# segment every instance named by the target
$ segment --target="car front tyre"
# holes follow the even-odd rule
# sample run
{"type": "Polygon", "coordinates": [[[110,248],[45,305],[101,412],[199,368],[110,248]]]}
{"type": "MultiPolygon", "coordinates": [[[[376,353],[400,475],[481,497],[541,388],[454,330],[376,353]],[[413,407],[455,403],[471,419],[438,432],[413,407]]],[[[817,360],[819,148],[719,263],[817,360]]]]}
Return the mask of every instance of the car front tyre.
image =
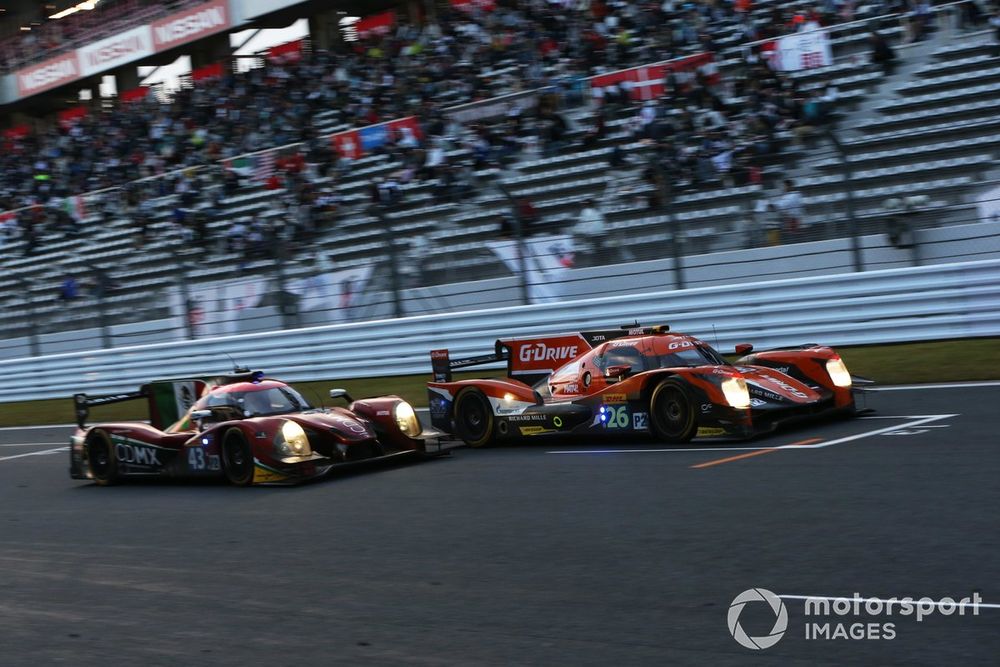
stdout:
{"type": "Polygon", "coordinates": [[[251,447],[242,433],[237,429],[230,429],[224,436],[222,444],[222,465],[225,476],[230,483],[237,486],[250,486],[253,482],[255,467],[255,463],[251,447]]]}
{"type": "Polygon", "coordinates": [[[668,443],[687,443],[694,437],[697,431],[697,420],[690,395],[684,384],[675,379],[665,379],[655,388],[650,401],[650,413],[651,425],[656,436],[661,440],[668,443]]]}

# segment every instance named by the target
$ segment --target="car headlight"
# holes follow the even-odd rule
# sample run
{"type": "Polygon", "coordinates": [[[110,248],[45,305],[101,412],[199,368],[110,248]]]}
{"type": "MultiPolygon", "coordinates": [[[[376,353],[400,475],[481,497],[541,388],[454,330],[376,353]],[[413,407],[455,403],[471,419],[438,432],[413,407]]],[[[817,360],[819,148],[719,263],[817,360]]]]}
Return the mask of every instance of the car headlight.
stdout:
{"type": "Polygon", "coordinates": [[[721,385],[726,400],[730,406],[739,409],[744,409],[750,407],[750,398],[746,383],[744,379],[740,377],[732,377],[724,380],[721,385]]]}
{"type": "Polygon", "coordinates": [[[309,456],[312,452],[307,436],[303,428],[298,423],[289,420],[284,422],[275,438],[275,446],[278,452],[283,456],[309,456]]]}
{"type": "Polygon", "coordinates": [[[835,386],[840,387],[850,387],[852,384],[852,379],[842,359],[838,357],[833,359],[829,359],[826,363],[826,368],[829,375],[835,386]]]}
{"type": "Polygon", "coordinates": [[[404,401],[400,401],[394,408],[394,415],[396,422],[402,433],[412,438],[417,438],[420,434],[422,429],[418,418],[414,410],[410,404],[404,401]]]}

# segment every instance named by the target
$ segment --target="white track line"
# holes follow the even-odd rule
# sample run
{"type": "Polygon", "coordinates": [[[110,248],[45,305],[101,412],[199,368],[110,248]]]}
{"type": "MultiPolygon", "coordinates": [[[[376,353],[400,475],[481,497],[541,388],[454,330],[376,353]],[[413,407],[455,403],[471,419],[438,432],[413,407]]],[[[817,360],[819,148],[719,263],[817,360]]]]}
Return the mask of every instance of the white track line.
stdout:
{"type": "Polygon", "coordinates": [[[0,462],[26,457],[46,455],[51,454],[68,451],[70,447],[66,446],[62,447],[34,452],[25,453],[3,457],[0,457],[0,462]]]}
{"type": "Polygon", "coordinates": [[[996,381],[990,381],[986,382],[951,383],[933,384],[898,385],[894,386],[877,386],[863,387],[864,391],[899,391],[929,389],[943,389],[964,388],[989,387],[1000,386],[1000,382],[996,381]]]}
{"type": "Polygon", "coordinates": [[[25,447],[46,446],[51,447],[57,445],[65,445],[65,442],[47,442],[41,443],[36,442],[32,443],[4,443],[0,444],[0,447],[25,447]]]}
{"type": "Polygon", "coordinates": [[[837,439],[809,445],[784,445],[776,447],[776,449],[816,449],[823,448],[856,440],[867,437],[884,433],[919,426],[931,422],[958,416],[957,414],[944,414],[942,415],[930,415],[911,421],[837,439]]]}
{"type": "Polygon", "coordinates": [[[596,454],[642,453],[691,452],[753,451],[777,449],[817,449],[847,442],[887,432],[920,426],[930,422],[957,416],[957,414],[936,415],[883,416],[884,418],[906,420],[911,420],[885,427],[829,441],[808,445],[784,445],[733,447],[668,448],[617,449],[567,450],[550,450],[546,454],[574,454],[579,455],[596,454]]]}
{"type": "MultiPolygon", "coordinates": [[[[777,597],[784,599],[797,600],[827,600],[832,602],[843,601],[854,602],[855,598],[851,597],[835,596],[827,596],[779,595],[777,597]]],[[[901,596],[893,599],[879,598],[875,597],[857,598],[859,603],[864,603],[870,601],[876,601],[886,604],[901,604],[901,600],[909,597],[915,605],[923,598],[912,596],[901,596]]],[[[980,602],[976,603],[970,602],[966,603],[955,601],[953,605],[947,604],[943,606],[964,607],[974,608],[973,607],[992,609],[1000,609],[1000,604],[980,602]]],[[[942,606],[941,601],[929,600],[925,600],[923,604],[930,604],[936,607],[942,606]]]]}
{"type": "Polygon", "coordinates": [[[0,427],[0,432],[5,431],[30,430],[44,429],[71,428],[75,429],[77,424],[58,424],[56,425],[45,425],[23,426],[16,426],[0,427]]]}

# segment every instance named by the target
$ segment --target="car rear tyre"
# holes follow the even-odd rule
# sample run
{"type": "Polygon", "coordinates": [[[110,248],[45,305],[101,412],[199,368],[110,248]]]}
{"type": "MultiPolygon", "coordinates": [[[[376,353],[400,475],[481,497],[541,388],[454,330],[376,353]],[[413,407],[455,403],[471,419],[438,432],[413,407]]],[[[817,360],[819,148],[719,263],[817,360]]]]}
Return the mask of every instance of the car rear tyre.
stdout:
{"type": "Polygon", "coordinates": [[[492,407],[484,394],[476,389],[465,389],[458,394],[455,404],[455,425],[457,435],[471,447],[483,447],[492,444],[494,436],[493,430],[494,424],[492,407]]]}
{"type": "Polygon", "coordinates": [[[87,440],[87,456],[93,480],[97,485],[106,486],[118,483],[120,479],[115,449],[108,434],[102,430],[93,430],[87,440]]]}
{"type": "Polygon", "coordinates": [[[230,429],[224,437],[222,444],[222,461],[224,474],[230,483],[237,486],[248,486],[253,483],[255,464],[250,445],[240,431],[236,429],[230,429]]]}
{"type": "Polygon", "coordinates": [[[685,443],[691,440],[697,432],[697,420],[690,396],[684,385],[676,379],[665,379],[658,385],[651,396],[650,405],[650,415],[652,428],[658,438],[669,443],[685,443]]]}

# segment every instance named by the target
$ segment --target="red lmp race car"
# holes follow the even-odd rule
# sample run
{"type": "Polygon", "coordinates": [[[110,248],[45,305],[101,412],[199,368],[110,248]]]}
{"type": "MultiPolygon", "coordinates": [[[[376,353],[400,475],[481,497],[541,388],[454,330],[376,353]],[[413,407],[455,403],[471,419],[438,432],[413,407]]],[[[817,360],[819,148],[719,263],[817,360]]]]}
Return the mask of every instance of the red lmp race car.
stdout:
{"type": "MultiPolygon", "coordinates": [[[[667,326],[641,327],[634,325],[612,330],[497,340],[494,353],[465,359],[451,359],[447,350],[431,351],[434,380],[427,385],[432,426],[457,436],[473,447],[536,436],[562,434],[585,435],[649,435],[668,443],[685,443],[697,435],[750,437],[771,430],[784,423],[827,415],[855,415],[858,385],[871,382],[850,375],[838,354],[829,347],[811,345],[750,354],[731,364],[709,345],[694,337],[670,332],[667,326]],[[501,361],[507,362],[507,378],[452,381],[452,370],[501,361]]],[[[747,355],[753,347],[745,343],[736,347],[736,354],[747,355]]]]}
{"type": "Polygon", "coordinates": [[[421,424],[413,408],[400,397],[387,396],[354,401],[343,389],[331,390],[331,398],[345,398],[349,407],[315,408],[297,391],[283,382],[264,378],[262,372],[236,368],[234,374],[216,377],[157,380],[142,386],[137,392],[100,396],[74,395],[78,429],[71,438],[71,477],[108,485],[134,477],[224,478],[234,485],[291,484],[321,477],[337,468],[404,457],[421,458],[427,455],[421,424]],[[150,423],[128,422],[84,426],[90,407],[144,398],[149,402],[150,423]]]}

